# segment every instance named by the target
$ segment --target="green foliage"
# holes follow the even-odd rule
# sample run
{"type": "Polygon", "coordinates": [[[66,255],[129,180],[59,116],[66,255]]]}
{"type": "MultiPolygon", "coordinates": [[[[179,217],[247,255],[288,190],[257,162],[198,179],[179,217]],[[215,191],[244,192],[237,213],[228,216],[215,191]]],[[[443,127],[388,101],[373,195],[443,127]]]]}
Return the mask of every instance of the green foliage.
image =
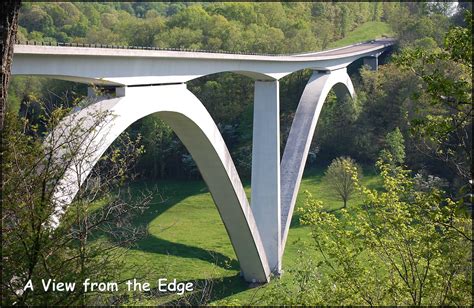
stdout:
{"type": "Polygon", "coordinates": [[[160,178],[164,178],[167,166],[172,158],[172,155],[176,149],[176,138],[171,128],[167,125],[155,115],[151,115],[143,120],[141,123],[140,133],[144,135],[143,146],[147,149],[139,163],[144,164],[143,169],[149,171],[144,175],[155,179],[160,178]]]}
{"type": "Polygon", "coordinates": [[[398,127],[393,131],[388,133],[385,139],[386,147],[381,151],[380,156],[383,161],[395,165],[402,165],[405,160],[405,150],[404,139],[402,134],[398,127]]]}
{"type": "Polygon", "coordinates": [[[73,164],[81,164],[89,158],[76,155],[86,146],[91,147],[90,141],[109,118],[109,114],[102,112],[93,113],[91,127],[84,127],[81,121],[74,121],[75,114],[70,114],[67,127],[58,125],[71,110],[62,106],[49,111],[43,104],[36,109],[34,118],[29,117],[31,109],[22,116],[7,112],[2,151],[2,273],[2,305],[24,305],[105,304],[112,294],[104,294],[101,298],[93,293],[85,294],[80,286],[86,277],[94,281],[115,281],[119,269],[127,268],[121,257],[123,253],[118,247],[128,247],[143,232],[130,226],[130,217],[146,208],[146,196],[137,200],[127,199],[126,194],[113,192],[129,178],[131,165],[143,151],[137,141],[123,135],[101,158],[99,163],[84,182],[74,201],[67,209],[59,205],[59,200],[65,197],[62,190],[57,190],[57,184],[73,164]],[[54,292],[43,290],[41,280],[50,278],[65,282],[74,282],[78,285],[74,292],[54,292]],[[62,217],[60,225],[55,227],[54,218],[62,217]],[[102,235],[108,235],[114,241],[103,241],[102,235]],[[34,289],[24,288],[29,281],[33,283],[34,289]]]}
{"type": "Polygon", "coordinates": [[[386,36],[387,37],[393,37],[394,35],[389,24],[385,22],[377,21],[370,21],[362,24],[351,31],[344,37],[327,45],[328,48],[336,48],[345,46],[386,36]]]}
{"type": "Polygon", "coordinates": [[[325,173],[324,181],[328,183],[332,190],[342,199],[343,203],[343,207],[346,208],[348,201],[355,190],[354,181],[351,173],[346,170],[355,168],[357,171],[357,177],[360,178],[361,176],[361,169],[355,162],[352,158],[348,157],[340,157],[333,160],[329,166],[325,173]]]}
{"type": "Polygon", "coordinates": [[[399,39],[399,44],[404,47],[416,45],[419,40],[423,40],[428,37],[434,38],[438,45],[441,45],[445,34],[449,27],[449,16],[436,11],[436,9],[432,10],[427,6],[427,2],[416,3],[415,2],[401,4],[389,12],[388,21],[399,39]]]}
{"type": "Polygon", "coordinates": [[[467,27],[454,27],[446,34],[443,48],[428,50],[417,48],[406,48],[395,60],[398,66],[406,72],[410,72],[416,76],[420,85],[412,94],[415,101],[418,106],[410,125],[412,135],[418,141],[425,152],[450,166],[464,182],[471,178],[472,154],[472,12],[466,11],[466,19],[467,27]]]}
{"type": "Polygon", "coordinates": [[[329,42],[343,37],[357,26],[369,21],[380,21],[386,8],[380,4],[366,3],[324,3],[320,4],[302,3],[280,3],[276,2],[262,3],[217,3],[92,3],[28,3],[23,6],[20,13],[20,32],[24,34],[22,38],[31,40],[132,45],[200,49],[258,52],[298,52],[316,50],[326,47],[329,42]],[[325,33],[324,37],[319,33],[325,33]]]}
{"type": "Polygon", "coordinates": [[[353,142],[354,134],[347,133],[354,129],[358,121],[362,110],[359,98],[352,99],[347,93],[344,97],[336,97],[334,91],[331,91],[323,108],[312,145],[312,149],[319,149],[318,160],[330,161],[335,157],[346,154],[352,155],[356,154],[348,145],[353,142]]]}
{"type": "Polygon", "coordinates": [[[311,227],[315,248],[321,255],[314,260],[309,247],[303,255],[300,269],[295,270],[295,281],[307,281],[309,287],[287,288],[279,288],[270,295],[269,302],[283,304],[368,305],[372,306],[387,305],[472,305],[471,291],[472,253],[472,220],[459,212],[463,202],[451,199],[441,190],[435,187],[422,191],[415,190],[415,180],[411,177],[409,171],[397,166],[395,174],[392,167],[380,161],[378,165],[381,171],[384,190],[380,191],[368,188],[360,184],[357,175],[357,169],[353,167],[346,170],[352,175],[358,191],[364,195],[364,205],[341,210],[336,213],[326,211],[321,202],[308,195],[305,205],[299,209],[301,216],[301,223],[311,227]]]}

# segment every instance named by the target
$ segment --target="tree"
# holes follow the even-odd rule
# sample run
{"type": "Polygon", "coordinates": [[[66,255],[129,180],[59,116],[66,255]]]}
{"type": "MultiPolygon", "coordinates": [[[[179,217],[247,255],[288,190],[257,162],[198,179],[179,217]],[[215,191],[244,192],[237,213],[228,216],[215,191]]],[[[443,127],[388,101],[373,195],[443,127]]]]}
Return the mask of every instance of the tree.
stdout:
{"type": "Polygon", "coordinates": [[[309,194],[303,207],[298,209],[301,223],[311,228],[313,244],[305,245],[309,249],[302,252],[298,267],[293,270],[293,280],[288,287],[282,282],[263,298],[267,304],[334,305],[409,306],[439,305],[472,306],[472,220],[462,208],[463,200],[456,201],[446,196],[445,192],[434,186],[416,190],[416,179],[411,177],[411,171],[398,166],[393,173],[393,167],[379,160],[377,164],[383,183],[383,190],[369,189],[359,182],[356,167],[348,168],[347,172],[353,177],[355,189],[363,195],[363,203],[348,210],[343,209],[337,213],[328,212],[320,201],[316,200],[309,194]]]}
{"type": "Polygon", "coordinates": [[[2,10],[2,18],[1,22],[2,36],[2,45],[1,43],[2,55],[1,74],[2,74],[0,102],[0,131],[3,131],[5,111],[8,92],[7,92],[9,84],[13,53],[13,48],[16,41],[16,36],[18,25],[18,14],[21,4],[21,0],[7,0],[2,2],[1,6],[2,10]]]}
{"type": "Polygon", "coordinates": [[[427,38],[433,38],[438,44],[442,44],[443,37],[449,27],[449,20],[448,16],[437,14],[431,14],[427,9],[427,2],[405,2],[397,6],[390,14],[388,20],[392,28],[396,34],[399,40],[399,45],[404,47],[409,46],[416,45],[418,40],[424,40],[427,38]]]}
{"type": "MultiPolygon", "coordinates": [[[[413,114],[412,110],[415,109],[411,96],[419,85],[418,80],[414,74],[410,73],[405,73],[397,66],[392,63],[387,63],[386,65],[380,66],[378,71],[371,71],[364,67],[360,70],[362,82],[357,93],[362,107],[357,123],[355,125],[356,132],[354,137],[356,150],[360,155],[364,155],[369,159],[371,164],[376,162],[381,151],[386,145],[384,141],[388,133],[398,128],[404,133],[408,130],[407,125],[407,118],[413,114]]],[[[410,145],[409,140],[406,141],[407,149],[410,145]]]]}
{"type": "MultiPolygon", "coordinates": [[[[86,292],[80,286],[86,278],[96,281],[119,281],[125,267],[121,257],[126,250],[144,231],[131,225],[131,218],[145,209],[151,197],[146,193],[141,197],[132,198],[126,190],[121,189],[131,170],[132,164],[142,151],[137,141],[124,136],[109,149],[84,182],[74,200],[66,209],[57,201],[68,195],[57,188],[66,171],[88,162],[89,156],[81,154],[94,152],[97,135],[106,125],[112,115],[99,111],[89,115],[91,123],[85,124],[76,117],[77,112],[69,115],[68,125],[58,124],[71,109],[57,108],[50,114],[41,114],[49,133],[46,137],[36,125],[23,118],[8,112],[5,130],[5,144],[7,149],[4,153],[2,168],[3,179],[2,230],[2,305],[10,305],[107,304],[109,299],[117,298],[117,294],[101,294],[86,292]],[[43,289],[41,280],[50,278],[59,281],[74,282],[78,285],[74,292],[47,292],[43,289]],[[25,288],[30,280],[35,288],[25,288]],[[61,217],[59,225],[53,223],[61,217]]],[[[83,171],[78,170],[76,175],[79,180],[83,171]]],[[[80,185],[78,180],[67,187],[80,185]]]]}
{"type": "Polygon", "coordinates": [[[406,48],[395,60],[396,64],[401,68],[414,74],[421,86],[411,94],[418,105],[410,125],[413,138],[418,141],[418,147],[419,151],[450,166],[465,183],[472,177],[472,115],[473,111],[472,98],[472,15],[471,11],[465,11],[465,16],[467,27],[454,27],[446,35],[443,49],[427,50],[420,48],[406,48]]]}
{"type": "Polygon", "coordinates": [[[332,90],[327,98],[320,117],[315,135],[312,143],[321,148],[321,153],[318,155],[321,160],[330,161],[334,158],[344,154],[352,156],[358,155],[350,145],[356,140],[357,134],[353,133],[361,110],[358,98],[353,99],[348,95],[338,98],[332,90]]]}
{"type": "Polygon", "coordinates": [[[381,151],[380,156],[382,160],[392,165],[400,165],[404,163],[405,159],[405,152],[404,139],[402,133],[398,127],[393,131],[388,133],[385,139],[386,147],[381,151]]]}
{"type": "Polygon", "coordinates": [[[171,128],[167,125],[155,115],[151,115],[142,121],[142,132],[144,135],[144,145],[147,150],[143,156],[140,162],[151,167],[149,171],[151,173],[151,177],[157,179],[157,178],[164,179],[167,164],[172,153],[176,150],[172,143],[176,138],[171,128]]]}
{"type": "Polygon", "coordinates": [[[324,180],[330,187],[343,201],[343,208],[346,208],[348,200],[349,200],[355,189],[354,180],[351,173],[346,170],[354,168],[358,171],[358,177],[362,176],[361,175],[360,167],[358,167],[354,160],[348,157],[340,157],[335,159],[334,159],[328,168],[325,173],[324,180]]]}

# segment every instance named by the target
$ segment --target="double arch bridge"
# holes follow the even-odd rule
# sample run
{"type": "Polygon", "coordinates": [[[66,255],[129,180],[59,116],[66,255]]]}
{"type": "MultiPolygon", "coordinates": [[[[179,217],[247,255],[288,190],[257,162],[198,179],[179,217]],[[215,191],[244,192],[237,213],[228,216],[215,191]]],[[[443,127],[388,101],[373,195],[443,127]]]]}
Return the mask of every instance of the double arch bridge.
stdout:
{"type": "Polygon", "coordinates": [[[71,127],[71,121],[80,121],[86,125],[98,125],[92,131],[95,147],[83,148],[80,154],[88,157],[70,165],[55,190],[56,211],[51,219],[53,225],[57,225],[61,216],[100,157],[118,136],[134,122],[150,114],[159,113],[160,118],[171,127],[192,155],[208,187],[222,219],[240,264],[245,280],[255,282],[269,282],[271,274],[281,274],[282,258],[298,191],[310,145],[319,115],[329,91],[334,88],[337,95],[354,95],[354,89],[347,71],[347,66],[360,58],[373,69],[377,68],[379,55],[388,50],[395,42],[391,39],[381,39],[325,51],[287,55],[256,55],[207,52],[121,48],[98,48],[90,46],[52,46],[15,44],[12,71],[12,75],[34,75],[115,88],[115,97],[96,97],[95,102],[65,118],[58,127],[71,127]],[[252,191],[250,205],[240,179],[228,150],[216,125],[205,107],[186,87],[186,82],[204,76],[221,72],[235,72],[255,79],[251,185],[252,191]],[[280,160],[279,93],[279,79],[301,69],[311,69],[313,73],[304,90],[295,114],[283,155],[280,160]],[[95,111],[108,111],[114,116],[99,126],[92,118],[95,111]]]}

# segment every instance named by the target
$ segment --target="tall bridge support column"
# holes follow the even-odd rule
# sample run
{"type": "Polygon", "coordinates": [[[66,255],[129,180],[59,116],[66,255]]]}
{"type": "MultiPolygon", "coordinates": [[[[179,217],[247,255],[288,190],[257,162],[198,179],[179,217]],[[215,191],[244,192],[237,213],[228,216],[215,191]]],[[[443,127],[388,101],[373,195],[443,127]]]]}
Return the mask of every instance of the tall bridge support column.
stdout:
{"type": "Polygon", "coordinates": [[[259,230],[261,239],[265,250],[270,270],[277,275],[281,272],[281,224],[280,201],[280,126],[279,103],[279,81],[255,81],[254,106],[251,186],[252,190],[251,199],[251,206],[254,217],[259,230]]]}
{"type": "Polygon", "coordinates": [[[378,70],[378,56],[373,56],[375,57],[367,57],[363,59],[363,65],[365,65],[369,66],[372,71],[374,71],[378,70]]]}

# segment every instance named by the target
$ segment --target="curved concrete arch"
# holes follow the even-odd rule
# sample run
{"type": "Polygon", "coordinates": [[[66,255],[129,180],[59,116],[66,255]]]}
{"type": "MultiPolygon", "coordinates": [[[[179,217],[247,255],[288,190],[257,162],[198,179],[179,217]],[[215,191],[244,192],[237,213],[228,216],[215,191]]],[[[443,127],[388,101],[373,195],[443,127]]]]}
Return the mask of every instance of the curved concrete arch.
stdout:
{"type": "Polygon", "coordinates": [[[109,112],[102,125],[96,127],[83,150],[79,153],[80,161],[71,164],[55,191],[55,200],[57,207],[52,223],[57,225],[64,210],[78,192],[80,187],[96,163],[111,144],[124,130],[134,122],[150,114],[157,113],[176,133],[193,157],[211,193],[237,256],[245,279],[254,282],[269,282],[270,272],[266,256],[254,218],[239,177],[227,148],[217,127],[202,103],[183,84],[148,87],[140,87],[128,88],[124,97],[103,100],[93,104],[63,120],[59,127],[72,127],[71,122],[82,121],[86,125],[95,125],[92,115],[98,111],[109,112]]]}
{"type": "Polygon", "coordinates": [[[350,81],[341,82],[337,82],[333,85],[331,89],[334,90],[335,93],[338,98],[342,99],[346,96],[350,96],[352,98],[356,97],[355,96],[355,91],[352,83],[350,79],[348,80],[350,81]]]}
{"type": "Polygon", "coordinates": [[[323,106],[329,92],[333,88],[338,96],[349,94],[353,99],[355,96],[355,91],[351,80],[345,68],[330,72],[324,72],[314,71],[307,84],[303,92],[294,117],[281,162],[281,235],[282,239],[281,246],[281,253],[283,254],[288,234],[293,212],[307,157],[318,119],[323,106]]]}

